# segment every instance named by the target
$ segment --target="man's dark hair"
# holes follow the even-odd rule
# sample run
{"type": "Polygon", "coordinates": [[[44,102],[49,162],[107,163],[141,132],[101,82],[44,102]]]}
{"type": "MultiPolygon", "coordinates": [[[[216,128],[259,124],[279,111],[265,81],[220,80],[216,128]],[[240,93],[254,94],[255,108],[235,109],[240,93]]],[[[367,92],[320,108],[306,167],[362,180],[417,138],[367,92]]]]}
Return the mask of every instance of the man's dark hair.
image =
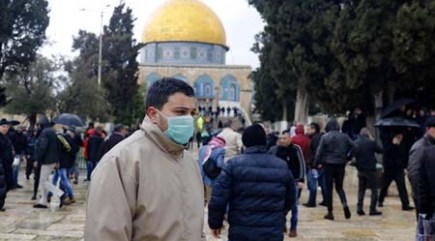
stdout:
{"type": "Polygon", "coordinates": [[[282,135],[287,134],[291,135],[290,134],[290,130],[286,129],[287,130],[283,130],[281,133],[282,135]]]}
{"type": "Polygon", "coordinates": [[[148,91],[145,102],[145,110],[152,106],[160,110],[168,100],[170,96],[176,93],[181,93],[187,96],[192,97],[194,96],[194,91],[192,87],[183,81],[175,78],[162,78],[151,85],[148,91]]]}
{"type": "Polygon", "coordinates": [[[312,122],[311,124],[310,122],[310,127],[314,129],[315,131],[315,133],[320,133],[320,125],[318,123],[314,122],[312,122]]]}

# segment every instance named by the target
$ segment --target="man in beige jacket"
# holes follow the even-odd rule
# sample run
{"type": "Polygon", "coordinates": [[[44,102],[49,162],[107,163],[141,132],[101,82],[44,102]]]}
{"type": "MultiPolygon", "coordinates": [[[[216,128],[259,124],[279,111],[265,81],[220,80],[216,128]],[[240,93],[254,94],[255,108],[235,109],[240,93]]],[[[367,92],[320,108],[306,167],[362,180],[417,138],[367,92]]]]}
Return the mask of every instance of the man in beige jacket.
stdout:
{"type": "Polygon", "coordinates": [[[227,120],[223,125],[223,129],[218,135],[218,137],[223,138],[225,141],[225,153],[224,162],[226,162],[233,157],[237,155],[241,154],[242,148],[243,147],[242,138],[241,134],[238,133],[232,129],[232,124],[233,124],[231,120],[227,120]]]}
{"type": "Polygon", "coordinates": [[[99,164],[93,173],[88,193],[86,221],[84,239],[90,241],[188,241],[203,241],[202,232],[204,216],[203,211],[203,187],[200,173],[197,165],[190,154],[185,149],[189,139],[193,135],[194,127],[194,121],[191,114],[195,107],[194,91],[189,85],[180,80],[169,78],[165,78],[156,82],[150,87],[146,99],[146,116],[140,129],[117,145],[103,156],[99,164]]]}

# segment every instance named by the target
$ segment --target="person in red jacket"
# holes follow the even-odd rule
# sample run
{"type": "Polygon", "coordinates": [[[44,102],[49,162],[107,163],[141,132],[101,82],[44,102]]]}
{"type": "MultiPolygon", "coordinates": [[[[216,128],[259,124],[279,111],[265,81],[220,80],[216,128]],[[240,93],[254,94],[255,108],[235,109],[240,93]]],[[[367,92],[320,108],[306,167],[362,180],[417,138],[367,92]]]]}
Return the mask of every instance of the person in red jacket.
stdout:
{"type": "MultiPolygon", "coordinates": [[[[295,131],[296,135],[292,137],[291,142],[294,144],[298,145],[302,150],[305,162],[307,162],[308,158],[309,147],[310,141],[309,137],[305,135],[305,129],[303,124],[297,124],[296,129],[295,131]]],[[[306,165],[308,164],[306,163],[305,163],[306,165]]]]}

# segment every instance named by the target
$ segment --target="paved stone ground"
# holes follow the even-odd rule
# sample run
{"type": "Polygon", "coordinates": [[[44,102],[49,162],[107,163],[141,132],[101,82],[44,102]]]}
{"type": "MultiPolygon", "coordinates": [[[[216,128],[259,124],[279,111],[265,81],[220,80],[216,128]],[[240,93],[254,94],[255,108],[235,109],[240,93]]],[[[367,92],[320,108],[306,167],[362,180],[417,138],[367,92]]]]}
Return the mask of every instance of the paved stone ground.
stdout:
{"type": "MultiPolygon", "coordinates": [[[[322,219],[327,209],[320,206],[316,208],[306,208],[300,205],[300,219],[297,238],[287,238],[284,240],[299,240],[322,241],[332,240],[351,241],[377,241],[384,240],[407,241],[414,240],[415,225],[414,212],[407,212],[401,211],[401,205],[394,185],[390,189],[391,196],[387,198],[382,209],[385,215],[378,217],[360,217],[356,215],[356,174],[353,167],[349,167],[346,178],[346,189],[353,217],[349,220],[345,220],[337,195],[334,196],[335,206],[335,222],[322,219]]],[[[6,202],[6,212],[0,212],[0,240],[47,240],[54,241],[58,240],[67,241],[83,240],[83,233],[85,217],[85,200],[87,188],[87,184],[83,182],[84,176],[82,176],[78,185],[73,185],[77,202],[72,205],[63,207],[59,212],[52,212],[48,209],[42,210],[32,208],[33,201],[30,200],[33,180],[23,180],[24,174],[22,169],[20,182],[25,188],[9,192],[6,202]]],[[[301,203],[307,201],[307,192],[304,191],[301,198],[301,203]]],[[[217,240],[210,237],[208,226],[204,229],[208,235],[208,240],[217,240]]],[[[365,198],[366,211],[368,211],[369,196],[365,198]]],[[[221,240],[227,240],[225,231],[221,240]]]]}

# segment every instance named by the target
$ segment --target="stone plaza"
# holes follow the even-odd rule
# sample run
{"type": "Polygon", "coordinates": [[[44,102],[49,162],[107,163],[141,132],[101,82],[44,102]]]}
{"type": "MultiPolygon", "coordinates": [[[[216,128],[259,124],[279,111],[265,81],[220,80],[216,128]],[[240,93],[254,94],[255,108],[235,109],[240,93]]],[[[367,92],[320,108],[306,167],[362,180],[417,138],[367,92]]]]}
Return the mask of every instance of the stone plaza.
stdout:
{"type": "MultiPolygon", "coordinates": [[[[324,220],[323,216],[326,212],[326,208],[321,206],[314,208],[307,208],[301,205],[299,211],[300,218],[298,226],[298,237],[289,239],[286,235],[285,240],[299,240],[322,241],[332,240],[349,241],[387,241],[391,240],[398,241],[407,241],[414,240],[415,226],[415,213],[402,211],[396,188],[393,184],[390,188],[389,197],[385,200],[384,207],[380,209],[384,215],[377,217],[356,215],[356,197],[357,181],[355,167],[348,166],[346,175],[345,184],[352,215],[351,220],[346,220],[336,194],[334,196],[335,221],[324,220]]],[[[86,212],[86,196],[88,183],[83,181],[85,174],[83,169],[79,184],[73,186],[77,203],[63,207],[57,212],[52,212],[48,209],[36,209],[32,208],[33,203],[30,199],[32,195],[33,181],[31,176],[30,180],[24,179],[24,170],[22,170],[20,183],[25,187],[21,189],[17,189],[9,192],[6,202],[6,212],[0,212],[0,240],[47,240],[54,241],[58,240],[67,241],[83,240],[83,234],[86,212]]],[[[300,200],[301,204],[307,200],[307,192],[305,188],[300,200]]],[[[207,240],[215,241],[210,235],[209,229],[206,224],[204,229],[207,234],[207,240]]],[[[368,211],[369,197],[370,192],[368,190],[365,201],[366,212],[368,211]]],[[[226,240],[227,231],[224,231],[221,240],[226,240]]],[[[320,191],[318,201],[321,201],[320,191]]],[[[205,214],[205,224],[208,219],[205,214]]]]}

